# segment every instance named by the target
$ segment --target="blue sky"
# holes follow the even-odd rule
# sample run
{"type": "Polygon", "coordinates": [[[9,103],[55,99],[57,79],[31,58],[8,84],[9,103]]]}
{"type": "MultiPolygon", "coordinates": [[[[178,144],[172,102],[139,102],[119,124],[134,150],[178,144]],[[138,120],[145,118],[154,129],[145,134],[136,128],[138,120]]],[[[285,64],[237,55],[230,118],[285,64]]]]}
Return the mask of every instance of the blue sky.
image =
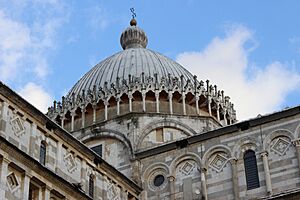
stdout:
{"type": "Polygon", "coordinates": [[[122,50],[119,41],[121,32],[127,27],[131,17],[130,8],[134,7],[137,14],[138,25],[146,31],[149,40],[148,47],[165,55],[177,61],[187,68],[201,79],[209,79],[223,89],[227,95],[231,96],[231,101],[235,103],[239,118],[244,119],[282,109],[288,106],[294,106],[300,104],[300,28],[300,22],[299,18],[300,2],[295,0],[279,1],[240,1],[160,0],[120,1],[112,0],[108,1],[94,0],[77,1],[73,0],[0,0],[0,80],[18,92],[39,108],[44,111],[53,99],[59,99],[93,66],[108,56],[122,50]]]}

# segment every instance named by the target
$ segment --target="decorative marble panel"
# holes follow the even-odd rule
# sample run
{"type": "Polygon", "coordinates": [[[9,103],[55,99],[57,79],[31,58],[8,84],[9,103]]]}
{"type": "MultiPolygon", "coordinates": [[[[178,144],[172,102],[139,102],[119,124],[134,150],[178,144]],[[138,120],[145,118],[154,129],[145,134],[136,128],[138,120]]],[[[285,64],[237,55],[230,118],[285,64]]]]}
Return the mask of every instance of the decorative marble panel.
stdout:
{"type": "Polygon", "coordinates": [[[226,164],[227,163],[227,159],[224,155],[220,154],[215,154],[212,158],[210,162],[209,161],[209,166],[213,169],[218,172],[221,172],[226,164]]]}
{"type": "Polygon", "coordinates": [[[12,173],[8,175],[7,178],[7,185],[11,192],[14,192],[18,187],[19,189],[20,184],[15,174],[13,173],[12,173]]]}
{"type": "Polygon", "coordinates": [[[120,188],[119,188],[113,184],[111,183],[109,183],[107,191],[108,199],[115,200],[120,200],[120,188]]]}
{"type": "Polygon", "coordinates": [[[23,134],[25,133],[25,129],[22,122],[21,121],[19,117],[15,117],[11,119],[10,122],[12,129],[12,130],[17,137],[19,137],[23,134]]]}
{"type": "Polygon", "coordinates": [[[187,175],[188,175],[193,171],[195,166],[194,164],[189,162],[190,161],[186,161],[180,168],[179,170],[182,174],[187,175]]]}
{"type": "Polygon", "coordinates": [[[73,153],[69,153],[65,155],[63,161],[64,159],[64,163],[67,169],[70,173],[74,172],[77,168],[77,166],[73,155],[71,154],[73,153]]]}
{"type": "Polygon", "coordinates": [[[272,150],[276,153],[282,156],[283,155],[284,155],[289,148],[290,146],[290,142],[282,138],[278,138],[272,146],[271,149],[272,150]]]}

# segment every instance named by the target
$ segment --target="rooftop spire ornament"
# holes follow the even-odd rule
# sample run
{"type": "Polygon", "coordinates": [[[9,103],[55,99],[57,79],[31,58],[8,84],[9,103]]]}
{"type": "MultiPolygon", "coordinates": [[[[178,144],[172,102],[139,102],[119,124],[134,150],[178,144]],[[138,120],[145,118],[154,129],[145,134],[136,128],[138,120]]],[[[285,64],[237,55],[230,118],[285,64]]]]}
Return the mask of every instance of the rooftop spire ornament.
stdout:
{"type": "Polygon", "coordinates": [[[133,20],[136,16],[136,12],[135,14],[134,8],[130,8],[130,10],[132,14],[132,15],[133,20]]]}
{"type": "Polygon", "coordinates": [[[134,10],[134,8],[130,8],[130,10],[132,14],[132,18],[130,22],[131,27],[132,26],[136,26],[137,25],[137,21],[135,20],[136,14],[134,10]]]}

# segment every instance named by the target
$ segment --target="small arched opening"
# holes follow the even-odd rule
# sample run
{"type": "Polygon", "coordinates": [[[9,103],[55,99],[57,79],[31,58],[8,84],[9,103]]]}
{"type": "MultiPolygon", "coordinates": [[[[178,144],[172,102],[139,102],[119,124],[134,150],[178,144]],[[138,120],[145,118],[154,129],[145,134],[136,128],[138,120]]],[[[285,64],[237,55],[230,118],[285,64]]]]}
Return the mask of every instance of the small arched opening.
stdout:
{"type": "Polygon", "coordinates": [[[186,111],[187,115],[195,115],[197,114],[196,109],[196,102],[195,95],[190,92],[189,91],[186,95],[186,100],[185,98],[186,104],[186,111]]]}
{"type": "Polygon", "coordinates": [[[142,112],[142,96],[141,92],[137,91],[136,91],[131,95],[133,96],[132,105],[132,111],[135,112],[142,112]]]}
{"type": "Polygon", "coordinates": [[[129,112],[129,99],[127,94],[125,93],[123,93],[120,98],[120,114],[124,114],[129,112]]]}
{"type": "Polygon", "coordinates": [[[146,111],[149,112],[154,112],[152,113],[156,112],[156,99],[155,94],[154,92],[150,90],[150,92],[149,90],[146,94],[146,111]]]}
{"type": "Polygon", "coordinates": [[[159,108],[161,113],[167,113],[171,112],[169,110],[168,93],[165,90],[162,90],[159,94],[159,108]]]}
{"type": "Polygon", "coordinates": [[[182,99],[182,95],[177,91],[176,90],[173,94],[172,102],[173,104],[173,113],[176,114],[183,114],[183,108],[182,99]]]}

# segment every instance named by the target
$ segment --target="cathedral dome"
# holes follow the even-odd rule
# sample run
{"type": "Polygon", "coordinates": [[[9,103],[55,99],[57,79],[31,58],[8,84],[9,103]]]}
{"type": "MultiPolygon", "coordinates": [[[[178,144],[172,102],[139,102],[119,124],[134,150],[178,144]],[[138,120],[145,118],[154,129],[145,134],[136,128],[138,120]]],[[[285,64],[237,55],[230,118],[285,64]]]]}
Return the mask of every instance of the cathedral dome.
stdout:
{"type": "Polygon", "coordinates": [[[105,59],[95,66],[82,77],[71,89],[61,102],[54,102],[54,106],[49,108],[48,115],[68,130],[75,131],[87,127],[131,113],[147,113],[167,115],[191,116],[209,118],[223,124],[232,124],[235,120],[235,111],[231,102],[229,102],[229,97],[225,96],[223,91],[219,91],[215,85],[211,85],[208,80],[206,82],[200,81],[187,70],[176,62],[154,51],[147,49],[148,40],[144,31],[138,27],[135,19],[132,19],[129,27],[124,30],[120,38],[120,42],[123,50],[105,59]]]}

